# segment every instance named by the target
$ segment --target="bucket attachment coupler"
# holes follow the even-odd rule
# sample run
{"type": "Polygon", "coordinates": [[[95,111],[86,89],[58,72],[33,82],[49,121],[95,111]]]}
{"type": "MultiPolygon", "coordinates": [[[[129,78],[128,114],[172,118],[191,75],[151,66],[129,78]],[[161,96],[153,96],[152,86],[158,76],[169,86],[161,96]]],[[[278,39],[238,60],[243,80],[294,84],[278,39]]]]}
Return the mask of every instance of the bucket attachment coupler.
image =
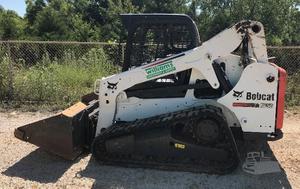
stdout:
{"type": "Polygon", "coordinates": [[[89,148],[92,139],[94,134],[95,122],[92,118],[93,117],[91,114],[95,113],[98,107],[97,100],[87,105],[81,102],[80,102],[61,112],[51,117],[17,128],[14,133],[15,137],[19,139],[33,144],[40,147],[45,150],[69,160],[73,160],[81,154],[84,150],[89,148]]]}

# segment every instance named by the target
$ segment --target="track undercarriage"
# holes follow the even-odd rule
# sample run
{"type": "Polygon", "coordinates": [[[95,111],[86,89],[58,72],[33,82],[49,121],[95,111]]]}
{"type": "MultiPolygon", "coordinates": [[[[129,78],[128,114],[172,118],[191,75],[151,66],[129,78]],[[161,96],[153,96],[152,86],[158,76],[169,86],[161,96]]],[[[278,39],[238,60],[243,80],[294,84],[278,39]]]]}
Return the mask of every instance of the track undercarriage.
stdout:
{"type": "Polygon", "coordinates": [[[92,146],[92,151],[93,155],[100,163],[130,167],[142,167],[169,170],[223,174],[233,171],[239,165],[239,158],[235,141],[232,134],[220,109],[210,106],[204,106],[161,115],[131,122],[123,122],[114,124],[96,137],[92,146]]]}

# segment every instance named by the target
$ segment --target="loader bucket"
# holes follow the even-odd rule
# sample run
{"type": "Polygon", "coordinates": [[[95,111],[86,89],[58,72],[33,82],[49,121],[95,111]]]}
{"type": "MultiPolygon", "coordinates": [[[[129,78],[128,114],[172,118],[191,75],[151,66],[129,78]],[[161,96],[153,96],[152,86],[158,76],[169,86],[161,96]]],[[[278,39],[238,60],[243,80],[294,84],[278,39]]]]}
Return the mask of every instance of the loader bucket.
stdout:
{"type": "Polygon", "coordinates": [[[48,118],[17,128],[14,133],[15,137],[19,139],[36,145],[45,150],[69,160],[73,160],[80,155],[88,144],[88,134],[89,134],[88,130],[91,126],[91,120],[89,119],[89,115],[88,106],[80,102],[65,110],[60,113],[48,118]]]}

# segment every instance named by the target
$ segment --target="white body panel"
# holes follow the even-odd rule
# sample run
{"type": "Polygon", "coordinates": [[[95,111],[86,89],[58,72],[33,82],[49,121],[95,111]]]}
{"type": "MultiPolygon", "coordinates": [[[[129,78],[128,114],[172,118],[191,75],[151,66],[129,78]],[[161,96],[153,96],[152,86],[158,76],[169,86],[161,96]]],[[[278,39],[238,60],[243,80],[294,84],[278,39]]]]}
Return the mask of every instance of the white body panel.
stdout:
{"type": "MultiPolygon", "coordinates": [[[[118,95],[117,102],[116,121],[133,121],[136,119],[140,119],[158,115],[169,112],[172,112],[203,105],[207,104],[217,106],[224,108],[221,104],[217,103],[216,100],[208,99],[199,99],[195,98],[193,89],[189,89],[184,98],[172,98],[146,99],[142,99],[134,97],[127,98],[126,93],[121,93],[118,95]]],[[[230,82],[235,85],[239,81],[242,69],[240,62],[240,57],[235,55],[230,55],[218,60],[226,63],[226,74],[229,78],[230,82]]],[[[200,78],[201,79],[205,78],[201,73],[195,69],[193,69],[191,74],[190,83],[195,83],[195,80],[200,78]]],[[[232,123],[239,123],[233,117],[229,120],[231,124],[228,125],[235,125],[232,123]]],[[[229,112],[227,110],[223,112],[229,112]]]]}
{"type": "Polygon", "coordinates": [[[269,64],[263,64],[255,63],[250,65],[245,68],[239,81],[231,91],[217,101],[230,109],[235,114],[241,125],[242,130],[245,132],[253,132],[270,133],[274,132],[275,128],[276,108],[277,96],[278,74],[278,70],[273,66],[269,64]],[[265,79],[271,74],[275,79],[273,82],[269,82],[265,79]],[[234,97],[234,91],[242,92],[241,97],[234,97]],[[260,95],[262,97],[257,97],[260,95]]]}
{"type": "MultiPolygon", "coordinates": [[[[199,47],[177,55],[145,65],[136,68],[128,71],[99,80],[99,92],[100,108],[98,121],[96,135],[100,134],[101,129],[110,126],[117,120],[130,121],[153,116],[206,104],[210,104],[221,107],[227,119],[229,126],[241,126],[243,131],[254,132],[274,132],[275,119],[276,99],[274,99],[272,108],[251,108],[241,108],[233,107],[232,103],[237,100],[233,95],[233,90],[226,95],[219,99],[198,99],[194,97],[193,89],[189,89],[185,96],[186,97],[180,98],[148,99],[141,99],[133,97],[127,98],[125,90],[137,84],[189,69],[193,69],[190,79],[190,84],[195,83],[196,79],[206,79],[213,89],[218,89],[220,85],[212,65],[213,61],[220,61],[226,63],[226,74],[236,90],[246,90],[251,92],[270,93],[276,94],[277,84],[277,80],[271,84],[266,83],[266,77],[270,74],[276,74],[276,69],[267,63],[267,58],[263,26],[258,22],[251,22],[248,31],[252,39],[249,45],[253,47],[249,51],[249,55],[260,63],[255,62],[251,64],[244,69],[240,61],[240,57],[231,54],[240,44],[243,39],[244,33],[240,32],[241,26],[237,24],[217,35],[204,43],[199,47]],[[251,26],[257,24],[261,29],[258,33],[251,32],[251,26]],[[157,75],[154,71],[161,70],[165,71],[157,75]],[[264,117],[261,112],[266,112],[264,117]],[[147,71],[150,68],[154,70],[147,71]],[[151,75],[153,71],[154,75],[151,75]]],[[[261,104],[261,101],[256,102],[261,104]]]]}

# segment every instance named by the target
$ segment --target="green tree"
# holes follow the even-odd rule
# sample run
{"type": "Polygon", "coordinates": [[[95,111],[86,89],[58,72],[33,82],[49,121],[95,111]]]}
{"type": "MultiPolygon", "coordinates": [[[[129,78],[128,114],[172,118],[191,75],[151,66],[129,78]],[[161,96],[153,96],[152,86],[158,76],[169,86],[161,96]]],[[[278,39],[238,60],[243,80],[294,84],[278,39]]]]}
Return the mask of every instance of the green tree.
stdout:
{"type": "Polygon", "coordinates": [[[198,28],[203,42],[230,25],[244,19],[258,20],[263,23],[265,27],[267,43],[273,45],[295,45],[300,44],[300,26],[299,22],[300,18],[299,8],[300,4],[299,0],[228,0],[26,0],[26,13],[24,19],[20,17],[13,11],[7,11],[0,7],[0,21],[2,25],[0,32],[1,39],[12,39],[55,40],[97,41],[116,41],[120,33],[124,34],[121,29],[122,28],[119,17],[120,13],[135,13],[139,12],[152,13],[185,13],[191,16],[196,23],[198,28]]]}
{"type": "Polygon", "coordinates": [[[0,26],[1,24],[0,33],[0,38],[3,40],[11,40],[24,37],[24,26],[25,28],[24,20],[20,17],[18,16],[16,12],[9,10],[4,10],[1,6],[0,9],[0,26]]]}
{"type": "Polygon", "coordinates": [[[101,31],[100,27],[98,27],[84,20],[82,15],[78,14],[72,16],[71,22],[70,29],[71,30],[69,36],[70,39],[76,41],[97,41],[101,40],[101,31]]]}
{"type": "Polygon", "coordinates": [[[26,5],[26,12],[25,17],[27,18],[28,22],[28,24],[33,24],[35,21],[38,13],[42,11],[46,6],[46,2],[43,0],[27,0],[25,1],[26,5]]]}
{"type": "Polygon", "coordinates": [[[84,20],[83,21],[83,16],[79,10],[74,6],[75,4],[73,1],[49,0],[47,2],[40,0],[33,1],[31,0],[26,1],[28,5],[26,17],[28,21],[28,26],[29,36],[33,36],[32,39],[45,40],[65,40],[88,41],[94,40],[98,37],[99,29],[94,29],[90,23],[84,20]]]}
{"type": "Polygon", "coordinates": [[[38,12],[33,23],[32,24],[32,30],[33,34],[43,40],[66,40],[70,37],[68,35],[70,31],[69,30],[69,26],[72,15],[70,15],[70,6],[67,2],[59,0],[54,0],[50,2],[49,2],[48,6],[44,7],[42,10],[38,12]]]}
{"type": "Polygon", "coordinates": [[[299,25],[299,18],[297,18],[299,11],[296,7],[298,0],[278,0],[276,1],[270,0],[211,0],[199,1],[195,0],[199,5],[201,12],[198,17],[197,22],[200,32],[204,39],[208,39],[217,33],[221,31],[230,25],[244,19],[255,20],[262,22],[265,27],[266,35],[268,44],[275,45],[282,45],[295,43],[297,32],[297,25],[299,25]]]}
{"type": "Polygon", "coordinates": [[[251,0],[245,0],[243,1],[239,0],[232,4],[233,11],[231,15],[233,21],[237,21],[237,18],[249,19],[253,20],[257,20],[263,23],[266,31],[267,40],[269,44],[278,45],[289,44],[292,37],[290,35],[294,35],[294,30],[292,26],[295,21],[295,15],[298,10],[297,10],[295,6],[296,0],[279,0],[275,1],[269,0],[259,0],[255,1],[251,0]]]}
{"type": "Polygon", "coordinates": [[[140,11],[148,13],[185,13],[187,10],[187,5],[189,2],[189,0],[132,0],[133,4],[138,7],[140,11]]]}
{"type": "Polygon", "coordinates": [[[131,0],[95,0],[95,3],[98,5],[97,10],[100,11],[96,14],[99,16],[99,19],[95,21],[98,26],[101,27],[102,32],[101,37],[106,41],[117,41],[121,32],[121,27],[122,29],[121,23],[119,17],[120,14],[125,13],[132,13],[137,12],[137,8],[132,4],[131,0]]]}
{"type": "Polygon", "coordinates": [[[291,19],[290,26],[291,24],[290,28],[289,37],[289,43],[287,44],[292,45],[300,45],[300,23],[299,25],[300,17],[300,11],[298,10],[299,11],[295,11],[294,15],[294,19],[292,21],[291,19]]]}

